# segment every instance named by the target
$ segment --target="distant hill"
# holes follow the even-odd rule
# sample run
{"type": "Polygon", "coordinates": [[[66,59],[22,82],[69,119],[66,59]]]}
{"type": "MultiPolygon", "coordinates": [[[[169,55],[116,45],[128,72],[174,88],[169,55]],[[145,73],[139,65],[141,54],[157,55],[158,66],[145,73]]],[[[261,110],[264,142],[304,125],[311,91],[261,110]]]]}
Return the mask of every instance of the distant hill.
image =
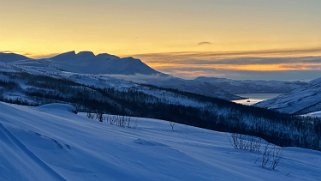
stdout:
{"type": "Polygon", "coordinates": [[[25,56],[13,53],[1,53],[0,51],[0,62],[5,63],[9,63],[21,60],[31,59],[25,56]]]}

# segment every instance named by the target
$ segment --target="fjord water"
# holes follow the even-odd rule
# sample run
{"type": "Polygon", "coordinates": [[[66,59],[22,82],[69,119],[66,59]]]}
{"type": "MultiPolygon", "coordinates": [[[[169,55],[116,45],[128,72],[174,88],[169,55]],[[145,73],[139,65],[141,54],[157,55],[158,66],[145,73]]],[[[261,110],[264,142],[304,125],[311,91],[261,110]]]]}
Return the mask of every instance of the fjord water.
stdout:
{"type": "Polygon", "coordinates": [[[249,94],[239,94],[237,95],[246,99],[242,99],[234,100],[232,101],[239,104],[248,105],[253,105],[259,102],[270,99],[274,98],[280,95],[281,94],[273,93],[253,93],[249,94]]]}

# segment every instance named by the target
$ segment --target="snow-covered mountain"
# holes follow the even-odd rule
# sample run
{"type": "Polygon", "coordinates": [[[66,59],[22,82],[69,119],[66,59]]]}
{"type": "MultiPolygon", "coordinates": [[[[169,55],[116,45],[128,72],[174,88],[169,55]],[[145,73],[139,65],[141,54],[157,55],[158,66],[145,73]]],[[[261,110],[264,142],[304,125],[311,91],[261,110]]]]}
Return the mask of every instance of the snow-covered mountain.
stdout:
{"type": "Polygon", "coordinates": [[[89,51],[85,51],[77,53],[73,51],[71,51],[50,58],[38,59],[32,59],[26,58],[9,56],[9,60],[4,59],[8,56],[4,56],[3,61],[6,62],[17,65],[22,66],[50,68],[53,68],[57,70],[71,72],[75,73],[90,74],[119,74],[123,75],[138,74],[148,75],[155,74],[161,74],[161,73],[151,68],[138,59],[130,57],[126,58],[119,58],[119,57],[107,54],[102,54],[96,55],[89,51]]]}
{"type": "Polygon", "coordinates": [[[186,80],[167,75],[157,71],[151,68],[140,60],[133,58],[120,58],[116,56],[107,54],[102,54],[96,55],[89,51],[85,51],[77,53],[73,51],[71,52],[67,52],[50,58],[38,59],[31,59],[23,56],[7,54],[3,54],[4,59],[0,63],[0,69],[14,69],[19,72],[20,71],[28,72],[33,74],[36,73],[47,74],[66,75],[66,73],[83,75],[88,74],[88,76],[103,76],[107,79],[113,79],[113,77],[117,77],[117,79],[126,79],[131,76],[130,81],[152,85],[184,91],[227,100],[231,100],[240,99],[241,97],[232,94],[216,86],[206,83],[186,80]],[[7,67],[11,65],[11,68],[7,67]]]}
{"type": "Polygon", "coordinates": [[[140,60],[131,57],[125,58],[120,58],[116,56],[107,54],[100,54],[96,55],[89,51],[78,52],[70,51],[53,57],[40,59],[31,59],[21,55],[10,53],[0,53],[0,63],[2,67],[12,65],[16,70],[31,72],[39,71],[44,73],[49,72],[54,72],[57,74],[62,74],[67,72],[72,73],[83,74],[102,75],[108,77],[115,77],[139,83],[147,84],[165,88],[173,89],[228,100],[232,100],[243,99],[235,94],[254,93],[284,93],[304,85],[306,83],[300,82],[263,81],[241,81],[225,79],[200,77],[194,80],[186,80],[161,73],[151,68],[140,60]]]}
{"type": "Polygon", "coordinates": [[[287,93],[293,90],[304,86],[308,84],[305,82],[301,82],[297,81],[293,82],[286,81],[264,80],[233,80],[224,78],[206,77],[199,77],[194,80],[197,81],[212,84],[212,85],[220,88],[223,90],[227,90],[229,93],[234,94],[265,93],[287,93]]]}
{"type": "Polygon", "coordinates": [[[37,107],[30,107],[18,106],[0,103],[0,180],[16,181],[25,180],[48,180],[93,180],[97,181],[104,180],[137,180],[141,181],[148,180],[163,181],[192,180],[216,180],[220,181],[233,180],[255,181],[260,180],[274,180],[291,181],[295,180],[306,181],[319,180],[321,176],[321,168],[320,164],[321,154],[317,151],[295,148],[287,148],[283,149],[281,161],[276,171],[261,168],[262,153],[254,153],[236,150],[232,147],[230,134],[201,129],[179,124],[175,124],[175,131],[171,130],[168,121],[140,118],[130,118],[138,126],[134,128],[124,128],[104,122],[103,123],[87,118],[81,114],[75,114],[71,106],[60,104],[54,104],[37,107]]]}
{"type": "Polygon", "coordinates": [[[321,78],[312,81],[307,85],[301,88],[296,89],[290,92],[291,93],[284,94],[275,98],[258,103],[256,106],[262,107],[275,110],[282,112],[294,114],[304,114],[319,111],[321,111],[321,78]]]}
{"type": "Polygon", "coordinates": [[[107,54],[103,54],[95,55],[91,52],[80,52],[77,54],[74,52],[69,52],[54,57],[46,60],[51,62],[51,66],[57,67],[61,70],[77,73],[94,74],[121,74],[125,75],[134,74],[142,74],[146,75],[155,74],[161,73],[155,70],[154,70],[147,65],[142,62],[141,60],[130,57],[126,58],[121,58],[111,55],[107,54]]]}

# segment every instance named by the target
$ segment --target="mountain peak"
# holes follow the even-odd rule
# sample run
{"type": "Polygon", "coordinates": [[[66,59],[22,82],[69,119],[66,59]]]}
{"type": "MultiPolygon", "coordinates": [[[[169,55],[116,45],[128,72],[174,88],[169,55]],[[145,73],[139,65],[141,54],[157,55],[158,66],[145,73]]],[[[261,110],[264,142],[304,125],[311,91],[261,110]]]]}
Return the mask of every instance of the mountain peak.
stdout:
{"type": "Polygon", "coordinates": [[[119,59],[119,57],[117,57],[117,56],[106,53],[103,53],[99,54],[96,56],[97,58],[110,59],[119,59]]]}
{"type": "Polygon", "coordinates": [[[144,63],[140,60],[132,57],[121,58],[116,56],[105,53],[100,54],[96,55],[90,51],[83,51],[76,53],[72,51],[58,55],[54,57],[50,58],[50,62],[56,67],[59,67],[60,70],[63,70],[76,73],[95,74],[122,74],[126,75],[135,74],[143,74],[147,75],[154,74],[159,74],[161,73],[153,69],[144,63]]]}
{"type": "Polygon", "coordinates": [[[95,54],[93,52],[89,51],[81,51],[76,55],[79,56],[89,58],[95,57],[95,54]]]}
{"type": "Polygon", "coordinates": [[[12,62],[22,60],[31,59],[27,57],[19,54],[14,53],[0,52],[0,61],[3,62],[7,62],[5,63],[12,62]]]}
{"type": "Polygon", "coordinates": [[[60,60],[73,59],[78,58],[87,59],[91,59],[95,57],[95,54],[93,52],[89,51],[81,51],[77,53],[74,51],[71,51],[67,52],[57,55],[56,56],[51,58],[52,59],[58,60],[62,59],[60,60]]]}
{"type": "Polygon", "coordinates": [[[63,53],[57,55],[51,58],[54,59],[58,59],[63,58],[61,59],[65,58],[69,58],[72,57],[76,55],[76,52],[74,51],[71,51],[63,53]]]}
{"type": "Polygon", "coordinates": [[[76,55],[76,52],[74,51],[70,51],[66,52],[59,55],[76,55]]]}

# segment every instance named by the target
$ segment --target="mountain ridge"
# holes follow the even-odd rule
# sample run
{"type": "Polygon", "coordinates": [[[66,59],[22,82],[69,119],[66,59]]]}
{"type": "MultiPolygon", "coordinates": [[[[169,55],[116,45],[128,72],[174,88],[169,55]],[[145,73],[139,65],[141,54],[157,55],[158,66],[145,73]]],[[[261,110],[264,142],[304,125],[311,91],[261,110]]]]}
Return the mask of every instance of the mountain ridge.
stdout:
{"type": "MultiPolygon", "coordinates": [[[[175,89],[208,96],[221,98],[227,100],[241,99],[241,97],[228,93],[214,86],[209,86],[202,83],[176,78],[153,69],[140,60],[132,57],[127,57],[123,58],[105,53],[95,55],[92,51],[82,51],[77,53],[74,51],[69,51],[51,57],[38,59],[27,59],[16,61],[8,62],[7,66],[9,65],[18,72],[21,71],[37,74],[41,73],[46,75],[50,74],[61,75],[65,72],[65,73],[88,74],[88,76],[122,76],[141,77],[140,74],[144,77],[153,77],[144,82],[143,83],[175,89]],[[169,81],[165,80],[169,79],[169,81]]],[[[7,69],[6,66],[2,65],[2,69],[7,69]]],[[[132,80],[130,81],[142,83],[141,81],[136,81],[132,80]]],[[[120,79],[126,79],[121,77],[120,79]]]]}
{"type": "Polygon", "coordinates": [[[16,65],[24,66],[49,67],[54,67],[60,70],[72,72],[76,73],[93,74],[122,74],[127,75],[142,74],[146,75],[159,74],[163,74],[155,70],[150,67],[146,64],[141,61],[141,60],[130,57],[121,58],[116,56],[105,53],[95,55],[92,51],[81,51],[77,53],[74,51],[69,51],[54,56],[45,58],[33,59],[17,54],[13,54],[5,56],[7,54],[0,54],[0,61],[2,56],[7,60],[2,62],[8,63],[12,63],[16,65]]]}
{"type": "Polygon", "coordinates": [[[82,51],[78,52],[74,51],[69,51],[49,57],[37,59],[33,59],[15,54],[9,54],[10,60],[12,61],[5,61],[3,62],[12,65],[18,69],[21,69],[28,72],[38,70],[42,72],[46,72],[50,71],[60,75],[63,72],[83,74],[113,76],[138,83],[146,84],[189,92],[212,97],[216,97],[228,100],[233,100],[242,99],[242,96],[238,96],[239,94],[254,93],[285,93],[302,86],[303,82],[264,81],[256,80],[251,81],[243,80],[235,80],[212,77],[199,77],[193,80],[186,80],[157,71],[150,67],[139,59],[131,57],[126,57],[122,58],[117,56],[106,53],[95,54],[90,51],[82,51]]]}

